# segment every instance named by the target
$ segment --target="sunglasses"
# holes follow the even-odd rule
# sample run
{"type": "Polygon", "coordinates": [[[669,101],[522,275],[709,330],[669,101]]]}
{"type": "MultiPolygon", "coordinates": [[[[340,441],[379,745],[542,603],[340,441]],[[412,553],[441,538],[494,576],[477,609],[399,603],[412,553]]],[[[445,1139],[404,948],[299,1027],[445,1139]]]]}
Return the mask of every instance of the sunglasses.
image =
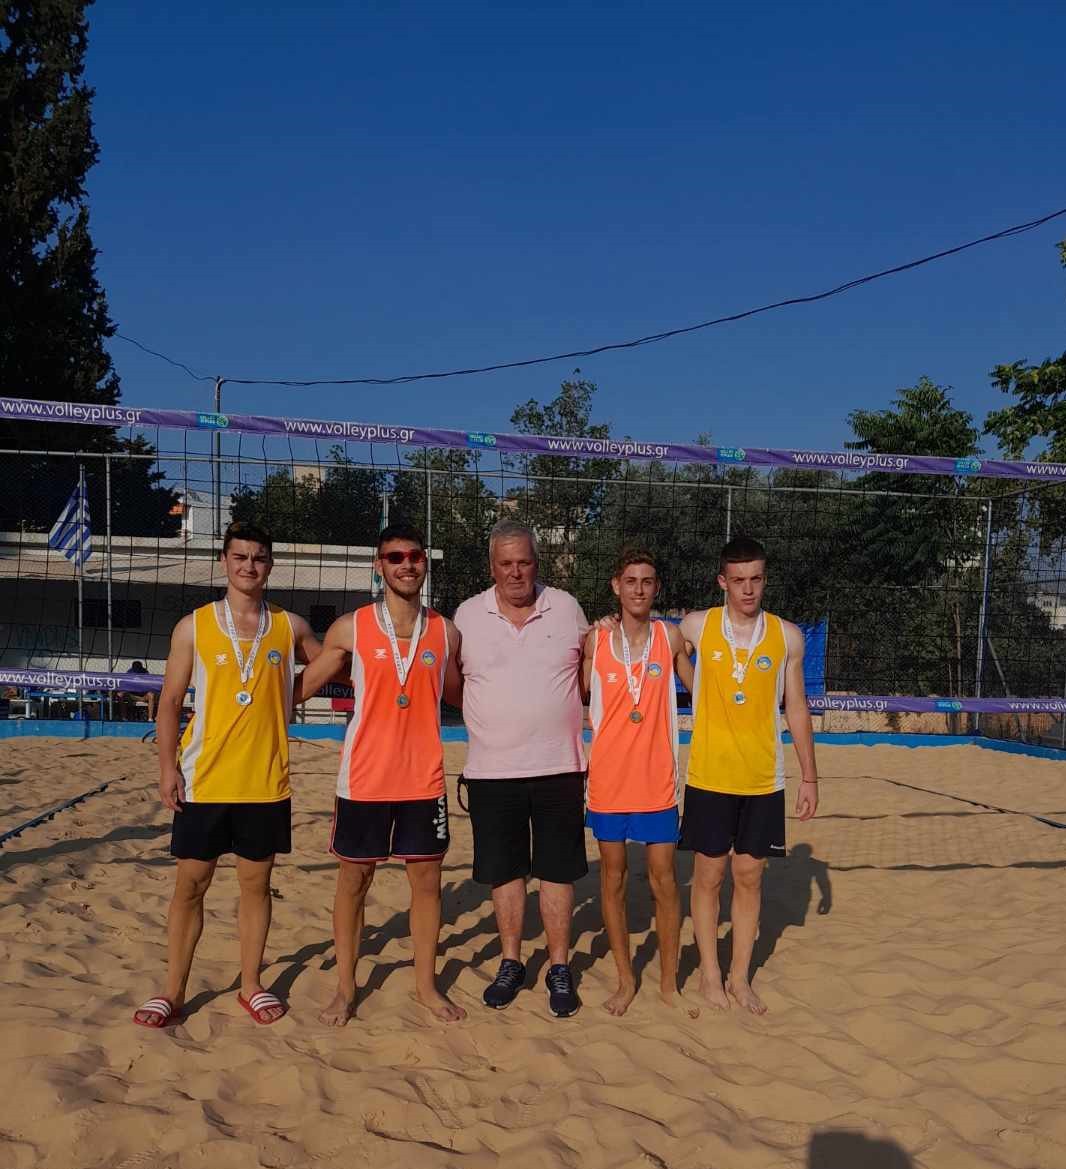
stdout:
{"type": "Polygon", "coordinates": [[[392,565],[399,565],[408,560],[412,565],[417,565],[423,563],[426,558],[426,554],[424,550],[420,549],[411,549],[407,551],[395,550],[380,554],[380,559],[392,565]]]}

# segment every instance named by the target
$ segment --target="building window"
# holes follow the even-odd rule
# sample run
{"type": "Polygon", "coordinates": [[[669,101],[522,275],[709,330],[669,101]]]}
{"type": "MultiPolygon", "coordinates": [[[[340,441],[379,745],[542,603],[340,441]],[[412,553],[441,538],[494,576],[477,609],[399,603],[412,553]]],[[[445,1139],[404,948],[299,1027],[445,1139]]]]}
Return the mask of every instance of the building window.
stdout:
{"type": "Polygon", "coordinates": [[[309,622],[313,631],[317,633],[325,633],[336,617],[336,606],[326,604],[310,605],[310,613],[309,622]]]}
{"type": "MultiPolygon", "coordinates": [[[[112,603],[112,620],[111,625],[113,629],[140,629],[142,622],[141,600],[124,600],[114,599],[112,603]]],[[[85,626],[91,628],[107,628],[107,601],[102,598],[85,598],[83,610],[85,626]]]]}

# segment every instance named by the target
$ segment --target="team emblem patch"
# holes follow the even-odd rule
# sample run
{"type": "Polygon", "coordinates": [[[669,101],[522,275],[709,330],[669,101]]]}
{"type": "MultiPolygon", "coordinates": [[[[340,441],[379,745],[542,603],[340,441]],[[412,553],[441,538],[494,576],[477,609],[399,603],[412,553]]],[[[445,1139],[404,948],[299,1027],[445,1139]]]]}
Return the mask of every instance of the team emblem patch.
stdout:
{"type": "Polygon", "coordinates": [[[382,648],[376,648],[374,652],[374,660],[386,660],[387,656],[386,648],[380,647],[382,648]]]}
{"type": "Polygon", "coordinates": [[[430,667],[435,664],[437,659],[435,654],[429,650],[425,650],[421,656],[421,661],[425,666],[430,667]]]}
{"type": "Polygon", "coordinates": [[[280,651],[273,649],[268,652],[267,657],[268,662],[272,665],[277,666],[281,665],[282,657],[280,651]]]}
{"type": "Polygon", "coordinates": [[[756,659],[756,666],[759,670],[764,671],[768,670],[772,667],[773,663],[772,659],[769,656],[763,655],[756,659]]]}
{"type": "Polygon", "coordinates": [[[712,653],[712,661],[715,662],[721,661],[723,657],[722,651],[718,650],[713,650],[712,653]]]}
{"type": "Polygon", "coordinates": [[[606,678],[607,682],[610,684],[616,683],[618,679],[617,673],[613,672],[608,672],[606,678]]]}
{"type": "Polygon", "coordinates": [[[225,653],[220,653],[215,655],[216,666],[224,666],[228,664],[228,655],[225,653]]]}
{"type": "Polygon", "coordinates": [[[661,665],[657,663],[650,663],[648,667],[648,673],[650,677],[657,678],[662,674],[663,670],[661,665]]]}

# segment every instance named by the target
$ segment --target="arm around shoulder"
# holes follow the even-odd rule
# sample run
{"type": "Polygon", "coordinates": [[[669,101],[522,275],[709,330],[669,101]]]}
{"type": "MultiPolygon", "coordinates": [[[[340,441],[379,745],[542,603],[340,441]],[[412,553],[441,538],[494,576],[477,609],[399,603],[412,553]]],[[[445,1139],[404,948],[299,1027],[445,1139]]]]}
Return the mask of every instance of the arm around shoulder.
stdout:
{"type": "Polygon", "coordinates": [[[297,660],[306,664],[311,662],[321,653],[322,645],[315,636],[307,620],[298,614],[288,613],[288,617],[292,628],[294,638],[295,654],[297,660]]]}
{"type": "Polygon", "coordinates": [[[353,626],[351,614],[336,619],[332,624],[318,653],[298,676],[294,688],[293,701],[297,703],[305,701],[316,694],[318,690],[345,666],[347,656],[351,654],[353,646],[353,626]]]}
{"type": "Polygon", "coordinates": [[[453,621],[445,618],[445,625],[448,649],[448,656],[443,685],[443,697],[445,702],[454,707],[461,708],[462,704],[463,681],[461,653],[462,641],[461,634],[453,621]]]}
{"type": "Polygon", "coordinates": [[[694,666],[690,659],[687,642],[679,627],[672,624],[667,624],[667,630],[670,647],[673,658],[675,672],[684,687],[691,693],[694,685],[694,666]]]}

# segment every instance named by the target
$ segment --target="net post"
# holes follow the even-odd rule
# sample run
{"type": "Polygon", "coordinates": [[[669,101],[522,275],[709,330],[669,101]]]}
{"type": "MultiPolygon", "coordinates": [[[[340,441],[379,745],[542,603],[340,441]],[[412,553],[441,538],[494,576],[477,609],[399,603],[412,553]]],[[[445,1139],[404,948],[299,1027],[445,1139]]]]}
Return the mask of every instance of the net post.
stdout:
{"type": "MultiPolygon", "coordinates": [[[[222,509],[221,504],[222,493],[221,470],[221,434],[217,425],[213,427],[212,442],[212,477],[213,495],[212,506],[214,534],[216,538],[221,538],[223,530],[221,520],[222,509]]],[[[215,380],[214,399],[214,412],[216,416],[221,414],[222,402],[222,386],[225,379],[219,375],[215,380]]]]}
{"type": "MultiPolygon", "coordinates": [[[[992,499],[985,499],[986,521],[982,574],[982,589],[978,623],[976,654],[974,694],[976,698],[982,697],[982,687],[985,645],[987,634],[987,623],[990,579],[992,522],[992,499]]],[[[974,732],[980,734],[981,717],[979,712],[974,715],[974,732]]]]}

